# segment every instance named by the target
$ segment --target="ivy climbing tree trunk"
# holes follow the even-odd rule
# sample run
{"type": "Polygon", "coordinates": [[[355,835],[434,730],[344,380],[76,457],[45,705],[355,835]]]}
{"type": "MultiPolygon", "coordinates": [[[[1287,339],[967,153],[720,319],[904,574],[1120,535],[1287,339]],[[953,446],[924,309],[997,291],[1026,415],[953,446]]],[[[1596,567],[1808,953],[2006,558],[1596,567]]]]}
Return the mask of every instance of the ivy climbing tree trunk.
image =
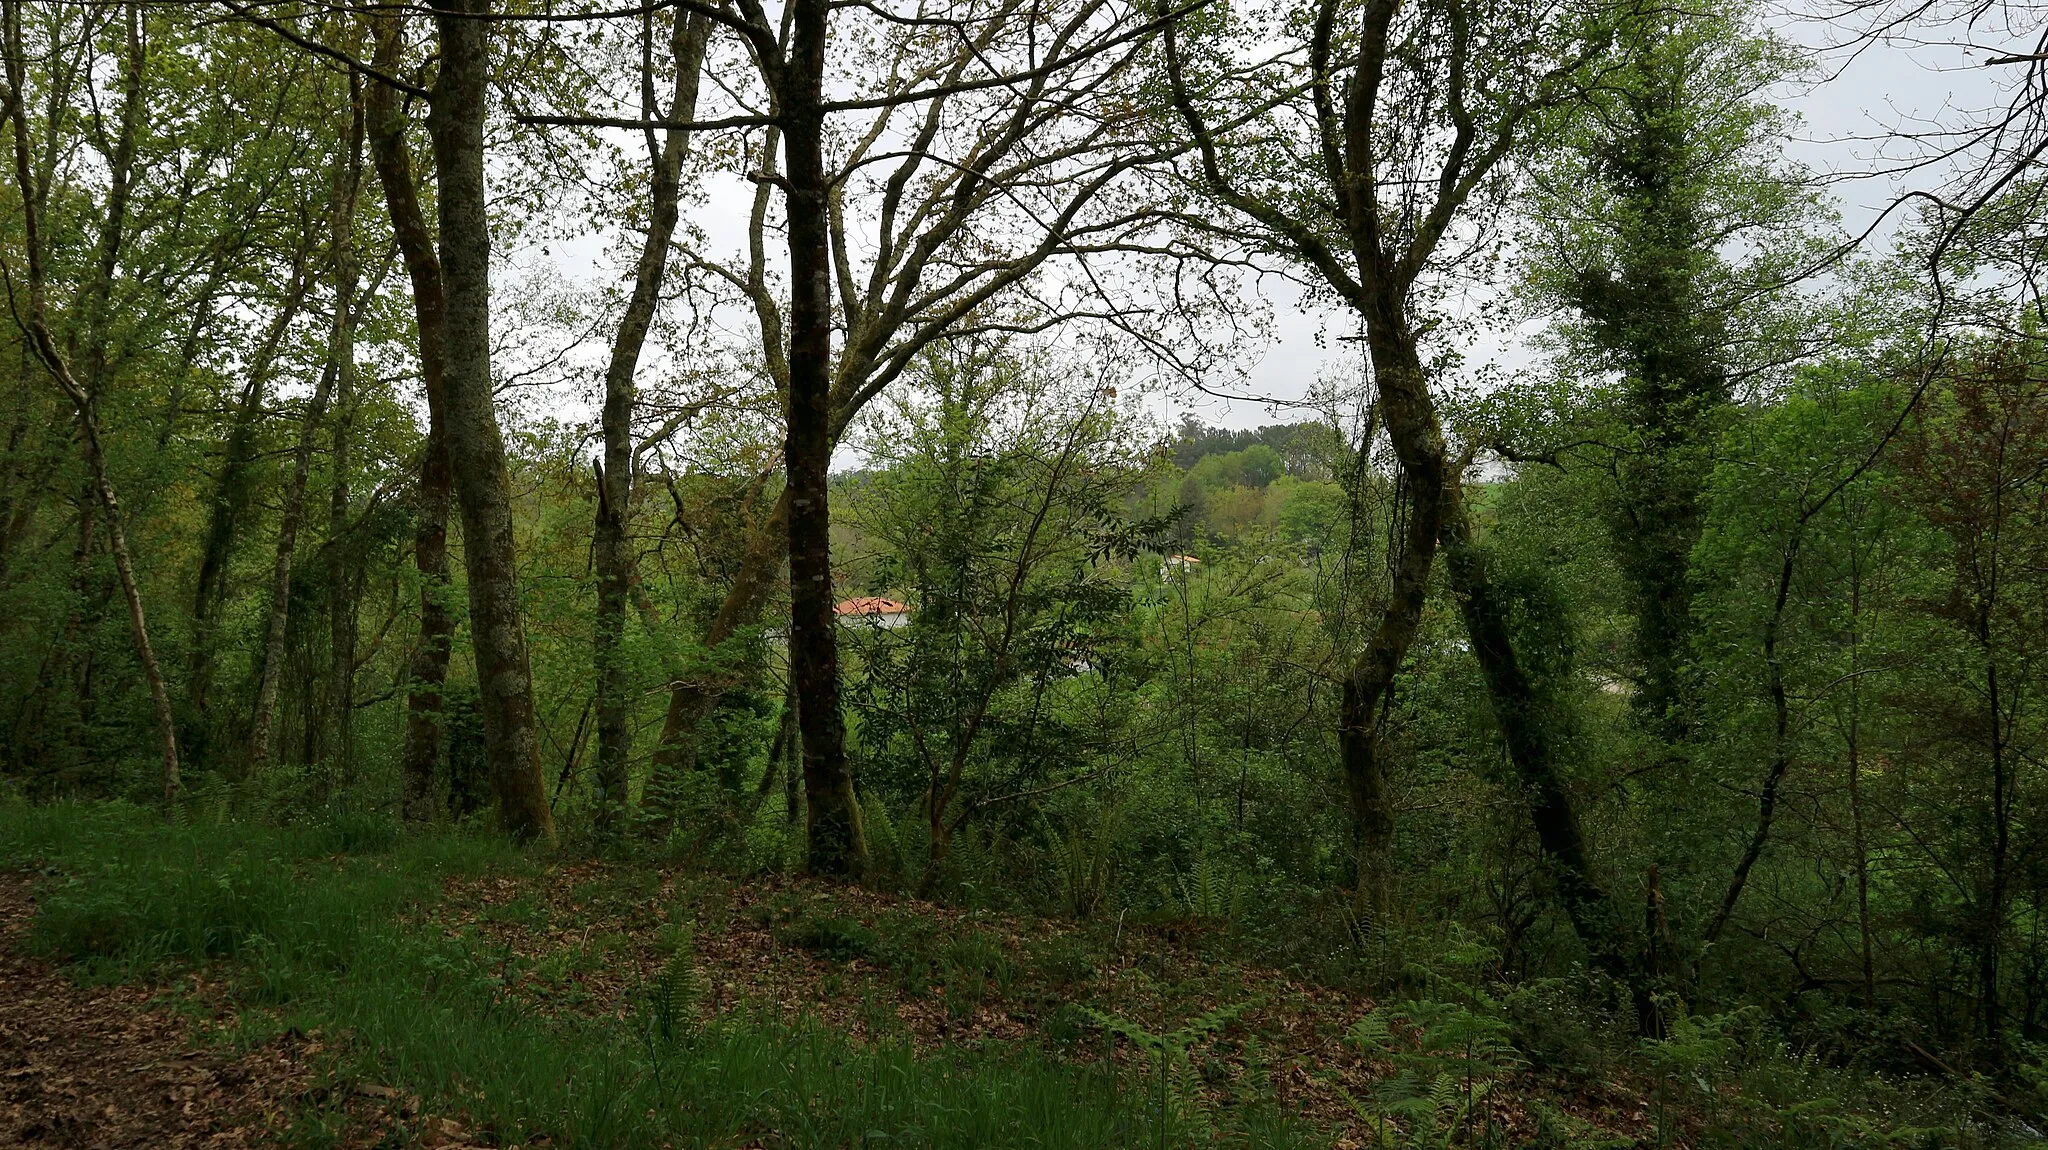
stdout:
{"type": "MultiPolygon", "coordinates": [[[[1404,524],[1387,597],[1375,632],[1347,669],[1341,694],[1339,744],[1350,809],[1356,876],[1356,902],[1361,914],[1384,914],[1392,904],[1393,797],[1386,776],[1384,723],[1396,675],[1420,625],[1436,551],[1447,482],[1444,446],[1412,335],[1399,308],[1385,309],[1368,326],[1367,348],[1379,390],[1374,403],[1407,478],[1400,490],[1404,524]]],[[[1359,450],[1371,451],[1369,440],[1359,450]]]]}
{"type": "Polygon", "coordinates": [[[1689,71],[1697,67],[1667,10],[1628,16],[1619,32],[1627,66],[1606,87],[1615,105],[1601,120],[1603,131],[1588,147],[1590,163],[1613,201],[1602,250],[1592,251],[1568,288],[1569,301],[1588,321],[1588,335],[1610,365],[1619,367],[1623,447],[1613,456],[1614,502],[1605,509],[1610,547],[1632,593],[1638,689],[1633,700],[1649,728],[1671,743],[1688,738],[1697,720],[1696,690],[1686,677],[1694,634],[1690,558],[1703,526],[1700,502],[1730,394],[1729,373],[1721,358],[1730,342],[1727,317],[1709,289],[1720,261],[1716,247],[1728,241],[1728,221],[1707,221],[1707,202],[1733,161],[1698,110],[1706,97],[1689,71]]]}
{"type": "Polygon", "coordinates": [[[490,337],[490,240],[485,165],[484,131],[489,83],[489,0],[434,0],[441,59],[429,119],[437,177],[440,258],[446,321],[443,368],[444,420],[456,497],[461,511],[471,624],[487,760],[504,830],[520,841],[554,838],[554,827],[538,753],[532,684],[519,595],[509,470],[493,397],[490,337]]]}

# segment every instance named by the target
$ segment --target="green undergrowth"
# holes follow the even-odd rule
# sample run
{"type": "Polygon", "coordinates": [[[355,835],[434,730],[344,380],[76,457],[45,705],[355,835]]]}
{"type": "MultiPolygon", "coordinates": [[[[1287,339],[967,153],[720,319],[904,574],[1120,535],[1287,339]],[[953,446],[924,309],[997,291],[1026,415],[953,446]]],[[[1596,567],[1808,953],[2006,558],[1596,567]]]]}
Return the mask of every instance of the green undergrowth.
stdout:
{"type": "Polygon", "coordinates": [[[371,820],[338,817],[291,828],[218,823],[172,826],[138,807],[0,803],[0,867],[41,872],[31,946],[93,979],[158,979],[199,967],[233,987],[249,1041],[289,1028],[341,1037],[339,1072],[418,1092],[432,1109],[460,1112],[510,1143],[546,1137],[563,1147],[731,1146],[1103,1147],[1167,1143],[1279,1148],[1322,1144],[1312,1131],[1272,1113],[1206,1114],[1194,1108],[1168,1110],[1101,1071],[1062,1064],[1029,1047],[989,1045],[918,1055],[902,1040],[860,1044],[817,1025],[761,1016],[707,1020],[696,1010],[686,937],[625,1018],[533,1014],[508,991],[509,953],[472,929],[450,927],[434,917],[444,878],[457,875],[534,873],[534,866],[499,842],[450,832],[409,837],[371,820]]]}

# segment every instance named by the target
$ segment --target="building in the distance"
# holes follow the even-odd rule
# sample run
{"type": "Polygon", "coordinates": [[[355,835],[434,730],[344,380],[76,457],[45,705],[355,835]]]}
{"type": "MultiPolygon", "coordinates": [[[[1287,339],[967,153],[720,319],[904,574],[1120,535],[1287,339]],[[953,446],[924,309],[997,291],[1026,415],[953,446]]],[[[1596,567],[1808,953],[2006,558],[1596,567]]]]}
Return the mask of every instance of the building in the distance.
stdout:
{"type": "Polygon", "coordinates": [[[912,610],[907,604],[883,597],[864,596],[844,600],[835,605],[834,611],[839,623],[863,625],[892,630],[907,626],[912,610]]]}

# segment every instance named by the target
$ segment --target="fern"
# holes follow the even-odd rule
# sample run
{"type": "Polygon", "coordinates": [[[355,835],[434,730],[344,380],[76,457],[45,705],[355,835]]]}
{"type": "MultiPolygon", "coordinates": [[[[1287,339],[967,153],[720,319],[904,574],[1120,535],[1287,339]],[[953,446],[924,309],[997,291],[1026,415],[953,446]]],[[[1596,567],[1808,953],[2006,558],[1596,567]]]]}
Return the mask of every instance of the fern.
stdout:
{"type": "Polygon", "coordinates": [[[1480,1009],[1456,1003],[1417,1000],[1368,1013],[1347,1031],[1347,1041],[1358,1050],[1393,1063],[1397,1072],[1380,1084],[1370,1108],[1352,1099],[1361,1116],[1377,1122],[1383,1146],[1450,1146],[1467,1126],[1479,1104],[1490,1092],[1495,1081],[1524,1062],[1509,1040],[1509,1024],[1490,1010],[1496,1002],[1483,991],[1467,990],[1480,1009]]]}
{"type": "Polygon", "coordinates": [[[707,982],[695,962],[693,940],[684,928],[673,944],[673,950],[648,989],[648,995],[654,1033],[664,1043],[674,1043],[694,1031],[700,1006],[706,994],[707,982]]]}
{"type": "Polygon", "coordinates": [[[1114,839],[1114,808],[1106,805],[1101,807],[1093,828],[1073,826],[1061,833],[1048,821],[1041,819],[1048,851],[1059,879],[1061,900],[1065,909],[1077,920],[1091,919],[1107,899],[1111,883],[1111,849],[1114,839]]]}
{"type": "Polygon", "coordinates": [[[900,881],[904,878],[908,869],[902,842],[896,825],[879,795],[871,791],[861,797],[863,826],[870,852],[871,878],[900,881]]]}
{"type": "Polygon", "coordinates": [[[1080,1012],[1108,1034],[1124,1038],[1154,1057],[1158,1082],[1155,1119],[1156,1144],[1163,1148],[1166,1144],[1167,1121],[1171,1102],[1176,1098],[1175,1085],[1179,1087],[1178,1100],[1186,1100],[1195,1094],[1194,1076],[1185,1070],[1190,1049],[1202,1040],[1218,1032],[1254,1005],[1252,1000],[1219,1006],[1193,1019],[1178,1029],[1156,1033],[1135,1022],[1086,1006],[1079,1007],[1080,1012]]]}
{"type": "Polygon", "coordinates": [[[1190,918],[1223,922],[1235,921],[1242,909],[1243,885],[1238,874],[1203,854],[1197,857],[1194,867],[1187,876],[1177,876],[1183,908],[1190,918]]]}

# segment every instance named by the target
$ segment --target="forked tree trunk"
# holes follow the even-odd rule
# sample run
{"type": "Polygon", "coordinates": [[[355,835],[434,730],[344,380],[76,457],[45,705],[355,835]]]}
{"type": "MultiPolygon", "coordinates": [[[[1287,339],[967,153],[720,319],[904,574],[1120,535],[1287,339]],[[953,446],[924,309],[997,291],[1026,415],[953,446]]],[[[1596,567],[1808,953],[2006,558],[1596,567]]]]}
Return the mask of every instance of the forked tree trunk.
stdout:
{"type": "MultiPolygon", "coordinates": [[[[395,238],[410,278],[423,386],[429,401],[428,434],[422,447],[415,510],[414,556],[420,581],[419,632],[408,662],[406,724],[402,754],[403,814],[410,821],[430,821],[437,813],[435,778],[443,747],[444,690],[455,624],[447,606],[450,582],[446,536],[453,483],[445,432],[444,352],[446,337],[445,304],[439,258],[421,205],[397,92],[376,83],[366,93],[368,140],[395,238]]],[[[398,67],[403,53],[403,15],[381,14],[370,18],[376,64],[389,75],[398,67]]]]}
{"type": "MultiPolygon", "coordinates": [[[[1482,670],[1498,723],[1561,903],[1596,968],[1629,989],[1646,1034],[1655,1024],[1647,983],[1629,959],[1624,923],[1610,896],[1594,876],[1572,798],[1564,780],[1553,729],[1556,718],[1518,658],[1512,642],[1507,605],[1492,582],[1482,547],[1475,539],[1462,496],[1460,469],[1450,461],[1414,338],[1404,318],[1390,309],[1368,316],[1369,347],[1380,389],[1379,407],[1406,478],[1410,503],[1406,539],[1382,633],[1399,630],[1384,646],[1385,653],[1405,652],[1419,618],[1434,552],[1441,546],[1452,588],[1458,599],[1472,651],[1482,670]]],[[[1394,662],[1379,669],[1390,683],[1400,654],[1393,653],[1394,662]]],[[[1383,786],[1377,801],[1388,802],[1383,786]]]]}
{"type": "MultiPolygon", "coordinates": [[[[359,92],[351,104],[350,126],[344,150],[337,158],[330,204],[330,237],[334,300],[325,365],[303,415],[291,472],[287,479],[270,582],[270,597],[255,702],[244,764],[244,779],[255,780],[267,770],[273,758],[278,700],[284,671],[292,573],[298,534],[303,524],[311,463],[328,403],[337,388],[348,389],[342,378],[353,372],[353,330],[358,271],[353,224],[360,184],[364,123],[359,92]]],[[[307,692],[308,725],[313,724],[311,692],[307,692]]]]}
{"type": "Polygon", "coordinates": [[[789,496],[789,554],[791,587],[790,662],[797,693],[808,812],[808,868],[815,874],[858,876],[866,869],[866,844],[845,749],[839,690],[831,560],[828,474],[832,447],[831,358],[831,269],[828,226],[829,186],[823,155],[822,85],[829,10],[826,0],[794,0],[792,35],[781,93],[787,173],[785,188],[790,276],[789,373],[785,454],[789,496]]]}
{"type": "MultiPolygon", "coordinates": [[[[13,122],[14,172],[21,201],[21,221],[26,259],[29,301],[26,331],[36,352],[74,408],[97,501],[105,513],[108,542],[114,557],[138,657],[149,687],[159,735],[162,783],[167,811],[177,810],[181,787],[177,740],[168,690],[149,635],[145,610],[127,543],[118,499],[108,471],[93,394],[77,380],[48,326],[40,222],[31,167],[25,104],[25,51],[20,23],[20,0],[6,0],[0,7],[0,54],[4,54],[7,84],[5,117],[13,122]]],[[[138,100],[141,53],[138,9],[131,5],[128,15],[132,100],[138,100]]],[[[103,346],[92,354],[103,364],[103,346]]]]}
{"type": "MultiPolygon", "coordinates": [[[[18,0],[0,3],[0,52],[6,56],[6,118],[14,123],[14,187],[20,194],[20,220],[29,276],[29,341],[74,410],[97,503],[106,515],[106,542],[113,552],[135,646],[156,716],[166,811],[178,809],[178,732],[170,710],[170,694],[152,642],[121,518],[121,503],[106,467],[106,451],[101,443],[94,396],[79,384],[50,330],[43,278],[43,239],[29,157],[29,114],[23,103],[27,73],[18,0]]],[[[131,68],[141,69],[138,14],[130,8],[131,68]]]]}
{"type": "MultiPolygon", "coordinates": [[[[679,214],[680,169],[688,144],[688,133],[670,128],[653,162],[649,225],[635,270],[634,287],[611,348],[601,420],[604,445],[602,465],[595,467],[598,493],[592,555],[598,580],[594,643],[598,755],[596,817],[601,833],[615,830],[625,811],[631,743],[630,716],[632,693],[626,672],[623,648],[627,609],[636,572],[628,537],[635,477],[632,424],[636,405],[634,374],[656,310],[679,214]]],[[[704,16],[676,14],[670,48],[677,76],[667,119],[685,121],[694,118],[699,78],[711,24],[704,16]]],[[[650,119],[660,114],[648,101],[650,119]]],[[[643,83],[651,92],[651,75],[643,83]]]]}
{"type": "Polygon", "coordinates": [[[472,639],[475,649],[486,755],[504,829],[517,840],[554,839],[554,827],[539,759],[531,677],[519,597],[509,471],[493,399],[490,338],[490,240],[485,170],[484,127],[489,81],[489,0],[434,0],[441,56],[429,120],[437,178],[440,253],[446,316],[444,372],[445,426],[464,538],[472,639]]]}

